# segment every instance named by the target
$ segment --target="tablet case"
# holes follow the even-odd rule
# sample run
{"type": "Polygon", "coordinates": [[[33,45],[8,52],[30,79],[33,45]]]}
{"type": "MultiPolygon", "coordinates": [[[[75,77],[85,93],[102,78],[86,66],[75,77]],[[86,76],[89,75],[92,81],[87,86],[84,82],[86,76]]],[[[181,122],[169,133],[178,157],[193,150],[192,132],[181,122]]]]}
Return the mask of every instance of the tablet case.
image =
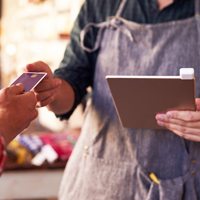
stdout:
{"type": "Polygon", "coordinates": [[[160,129],[164,129],[158,125],[155,118],[156,114],[164,112],[171,110],[195,110],[195,87],[194,70],[190,68],[182,68],[180,71],[180,76],[106,76],[118,115],[123,126],[127,128],[139,128],[160,129]]]}

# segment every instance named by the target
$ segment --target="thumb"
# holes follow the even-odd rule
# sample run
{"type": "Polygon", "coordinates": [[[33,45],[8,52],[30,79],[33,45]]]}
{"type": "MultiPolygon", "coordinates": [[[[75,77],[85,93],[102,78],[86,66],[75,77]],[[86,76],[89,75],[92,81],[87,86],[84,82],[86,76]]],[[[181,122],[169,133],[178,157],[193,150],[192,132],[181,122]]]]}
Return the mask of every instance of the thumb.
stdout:
{"type": "Polygon", "coordinates": [[[24,88],[23,84],[19,83],[18,84],[10,86],[9,88],[9,92],[12,94],[18,95],[24,93],[24,88]]]}
{"type": "Polygon", "coordinates": [[[47,77],[45,78],[49,78],[53,76],[53,74],[49,66],[45,63],[41,61],[38,61],[27,65],[26,67],[26,71],[31,72],[45,72],[47,73],[47,77]]]}

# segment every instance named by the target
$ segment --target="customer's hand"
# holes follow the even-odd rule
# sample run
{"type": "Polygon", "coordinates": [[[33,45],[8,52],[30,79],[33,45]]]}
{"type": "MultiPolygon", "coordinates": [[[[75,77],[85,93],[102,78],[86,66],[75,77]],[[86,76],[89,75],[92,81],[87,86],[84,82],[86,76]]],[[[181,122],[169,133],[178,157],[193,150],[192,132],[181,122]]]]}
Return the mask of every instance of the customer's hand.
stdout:
{"type": "Polygon", "coordinates": [[[38,104],[37,104],[39,107],[46,106],[53,102],[57,93],[57,91],[62,82],[59,78],[55,78],[49,66],[45,63],[41,61],[39,61],[31,64],[29,64],[26,66],[26,70],[29,72],[46,72],[47,74],[47,76],[42,81],[34,90],[35,93],[37,98],[38,104]]]}
{"type": "Polygon", "coordinates": [[[37,101],[34,92],[30,92],[22,93],[24,92],[24,88],[22,84],[21,84],[9,87],[0,90],[0,135],[2,135],[7,143],[8,143],[18,134],[22,131],[29,126],[30,122],[37,117],[37,113],[36,106],[37,101]]]}
{"type": "Polygon", "coordinates": [[[164,114],[157,114],[156,116],[157,124],[168,129],[179,136],[192,141],[200,142],[200,99],[196,99],[196,105],[197,111],[170,111],[164,114]]]}

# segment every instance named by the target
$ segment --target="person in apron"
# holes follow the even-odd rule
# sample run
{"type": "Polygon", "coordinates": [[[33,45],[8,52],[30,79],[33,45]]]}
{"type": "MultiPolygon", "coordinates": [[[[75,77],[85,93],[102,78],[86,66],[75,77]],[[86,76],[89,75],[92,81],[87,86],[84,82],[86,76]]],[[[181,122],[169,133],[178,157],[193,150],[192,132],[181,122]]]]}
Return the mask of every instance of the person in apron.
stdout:
{"type": "MultiPolygon", "coordinates": [[[[105,77],[107,74],[118,75],[178,75],[180,67],[193,67],[196,75],[196,94],[198,98],[200,91],[200,81],[199,77],[200,71],[199,41],[200,23],[200,0],[195,0],[195,16],[186,19],[154,24],[140,24],[123,18],[122,14],[128,0],[122,0],[114,17],[110,17],[107,21],[98,24],[90,23],[84,28],[80,35],[82,47],[88,54],[98,51],[95,64],[91,99],[88,103],[85,113],[85,118],[81,133],[71,157],[67,165],[61,185],[59,196],[60,200],[185,200],[200,200],[200,112],[188,111],[175,111],[156,116],[159,125],[168,128],[164,130],[142,129],[128,129],[123,127],[119,121],[105,77]],[[94,28],[98,28],[98,32],[94,46],[87,46],[84,41],[89,31],[94,28]]],[[[58,77],[53,77],[48,66],[42,62],[36,62],[27,66],[27,71],[47,71],[48,77],[35,90],[38,94],[38,98],[42,107],[46,105],[57,114],[61,114],[73,107],[73,103],[63,109],[63,104],[75,98],[77,88],[70,86],[70,82],[61,81],[58,77]]],[[[199,102],[197,98],[197,108],[199,108],[199,102]]],[[[83,65],[81,70],[85,70],[83,65]]],[[[59,70],[64,73],[63,69],[59,70]]]]}

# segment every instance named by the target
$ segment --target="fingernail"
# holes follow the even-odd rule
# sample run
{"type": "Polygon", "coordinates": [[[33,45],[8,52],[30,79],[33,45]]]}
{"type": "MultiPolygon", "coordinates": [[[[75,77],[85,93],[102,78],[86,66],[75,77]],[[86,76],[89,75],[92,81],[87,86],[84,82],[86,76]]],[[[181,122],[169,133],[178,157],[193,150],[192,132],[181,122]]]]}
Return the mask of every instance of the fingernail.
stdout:
{"type": "Polygon", "coordinates": [[[169,111],[169,112],[166,113],[167,117],[169,117],[169,118],[173,117],[173,113],[169,111]]]}
{"type": "Polygon", "coordinates": [[[156,117],[157,120],[162,120],[166,119],[166,114],[157,114],[156,117]]]}
{"type": "Polygon", "coordinates": [[[21,83],[17,83],[16,86],[24,87],[23,86],[23,84],[21,83]]]}

